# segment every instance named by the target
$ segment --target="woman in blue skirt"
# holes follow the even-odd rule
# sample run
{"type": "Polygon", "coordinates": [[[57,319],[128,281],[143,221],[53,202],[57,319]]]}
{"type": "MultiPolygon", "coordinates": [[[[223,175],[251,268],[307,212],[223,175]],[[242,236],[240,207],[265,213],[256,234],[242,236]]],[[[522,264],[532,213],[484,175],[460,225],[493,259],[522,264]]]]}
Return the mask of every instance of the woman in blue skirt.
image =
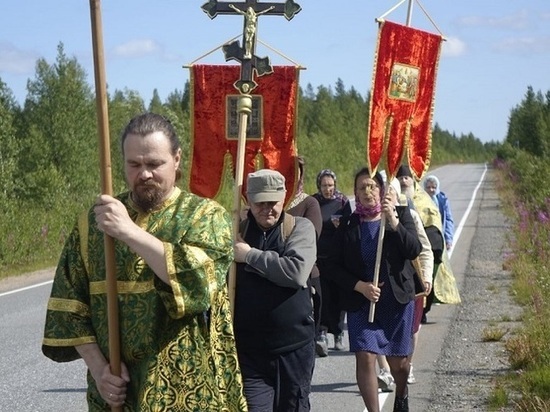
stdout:
{"type": "Polygon", "coordinates": [[[410,365],[407,356],[412,353],[412,331],[415,293],[414,270],[410,261],[418,256],[422,248],[408,207],[396,206],[390,195],[385,195],[383,179],[379,173],[372,175],[368,168],[363,168],[355,175],[355,190],[356,211],[342,220],[334,237],[333,250],[329,258],[330,272],[339,286],[347,316],[350,346],[350,351],[355,353],[357,383],[368,412],[379,412],[377,373],[376,369],[377,355],[385,355],[396,384],[396,395],[394,411],[408,411],[408,396],[407,379],[410,365]],[[383,214],[386,222],[383,241],[378,286],[373,284],[380,226],[383,214]],[[376,303],[373,322],[368,322],[371,302],[376,303]]]}

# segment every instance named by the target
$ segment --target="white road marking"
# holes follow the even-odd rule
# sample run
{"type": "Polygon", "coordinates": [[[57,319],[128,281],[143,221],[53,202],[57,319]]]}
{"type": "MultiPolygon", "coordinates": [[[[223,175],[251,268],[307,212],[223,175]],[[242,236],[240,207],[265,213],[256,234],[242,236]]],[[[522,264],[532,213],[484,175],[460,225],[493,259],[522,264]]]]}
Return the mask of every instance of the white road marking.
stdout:
{"type": "Polygon", "coordinates": [[[472,196],[468,206],[458,226],[455,231],[453,239],[453,244],[451,249],[448,253],[449,260],[451,258],[453,251],[462,231],[463,227],[465,223],[468,218],[472,208],[475,201],[477,192],[481,185],[484,179],[485,175],[487,171],[487,164],[485,164],[485,168],[477,185],[472,194],[472,196]]]}
{"type": "Polygon", "coordinates": [[[38,287],[44,286],[45,285],[50,284],[54,281],[53,280],[49,280],[51,281],[48,281],[36,284],[21,288],[6,292],[2,293],[0,293],[0,297],[6,296],[12,294],[24,291],[38,287]]]}

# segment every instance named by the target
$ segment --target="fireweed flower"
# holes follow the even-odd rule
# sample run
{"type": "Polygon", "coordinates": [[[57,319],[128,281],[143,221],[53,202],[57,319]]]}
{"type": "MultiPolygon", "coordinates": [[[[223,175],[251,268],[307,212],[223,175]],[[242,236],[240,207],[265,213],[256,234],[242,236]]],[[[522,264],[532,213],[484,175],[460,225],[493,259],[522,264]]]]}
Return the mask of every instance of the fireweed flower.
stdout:
{"type": "Polygon", "coordinates": [[[517,202],[516,207],[518,214],[518,223],[519,229],[521,233],[524,233],[529,230],[529,212],[525,204],[521,202],[517,202]]]}
{"type": "Polygon", "coordinates": [[[545,224],[549,222],[550,221],[550,217],[547,212],[540,210],[537,214],[537,220],[541,223],[545,224]]]}

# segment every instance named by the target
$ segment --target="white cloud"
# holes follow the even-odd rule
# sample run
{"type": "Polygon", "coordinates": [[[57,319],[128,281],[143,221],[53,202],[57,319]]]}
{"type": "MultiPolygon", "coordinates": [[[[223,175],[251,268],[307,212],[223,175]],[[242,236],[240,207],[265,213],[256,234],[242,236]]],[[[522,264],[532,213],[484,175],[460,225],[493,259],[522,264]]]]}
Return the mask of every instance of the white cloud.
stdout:
{"type": "Polygon", "coordinates": [[[476,16],[470,16],[464,17],[458,20],[459,24],[466,27],[474,27],[502,29],[507,29],[522,30],[527,28],[530,26],[529,15],[526,10],[521,10],[513,14],[498,17],[476,16]]]}
{"type": "Polygon", "coordinates": [[[113,53],[115,57],[130,58],[138,58],[152,55],[157,54],[161,52],[161,48],[159,44],[153,40],[149,39],[142,39],[138,40],[135,40],[122,44],[118,46],[113,49],[113,53]]]}
{"type": "Polygon", "coordinates": [[[494,44],[494,50],[501,52],[508,52],[526,54],[539,54],[550,53],[550,37],[543,38],[541,37],[519,37],[515,38],[508,38],[494,44]]]}
{"type": "Polygon", "coordinates": [[[448,57],[457,57],[462,55],[466,52],[467,48],[466,44],[463,41],[456,37],[447,37],[445,42],[443,42],[442,47],[442,55],[448,57]]]}
{"type": "Polygon", "coordinates": [[[35,53],[18,49],[12,45],[7,43],[0,43],[0,73],[6,73],[18,75],[23,74],[28,74],[33,72],[36,62],[39,57],[35,53]]]}

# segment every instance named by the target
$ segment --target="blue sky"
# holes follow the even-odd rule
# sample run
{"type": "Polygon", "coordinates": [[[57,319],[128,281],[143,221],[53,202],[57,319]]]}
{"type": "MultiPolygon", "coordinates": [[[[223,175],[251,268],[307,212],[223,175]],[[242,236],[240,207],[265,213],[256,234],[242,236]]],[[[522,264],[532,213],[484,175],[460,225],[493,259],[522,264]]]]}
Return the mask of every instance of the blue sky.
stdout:
{"type": "MultiPolygon", "coordinates": [[[[472,133],[483,141],[501,141],[505,138],[510,110],[521,102],[529,85],[545,94],[550,88],[550,3],[546,0],[420,0],[422,5],[448,40],[444,44],[438,72],[434,119],[442,128],[458,134],[472,133]]],[[[221,15],[212,20],[199,8],[207,0],[105,0],[101,2],[106,71],[109,91],[126,88],[138,91],[147,103],[156,87],[162,99],[176,89],[182,90],[189,75],[184,66],[242,33],[243,17],[221,15]]],[[[351,86],[365,96],[371,85],[377,26],[374,19],[383,15],[400,1],[396,0],[296,0],[303,8],[291,22],[282,17],[259,16],[258,38],[305,68],[301,73],[301,86],[334,86],[339,77],[348,90],[351,86]]],[[[34,79],[36,59],[45,58],[51,65],[55,60],[58,44],[62,41],[67,55],[75,56],[88,73],[88,82],[94,87],[89,0],[23,0],[3,8],[0,18],[0,77],[13,92],[20,103],[25,100],[27,79],[34,79]]],[[[416,1],[413,6],[412,26],[437,32],[416,1]]],[[[273,64],[293,64],[259,43],[256,55],[270,57],[273,64]]],[[[408,5],[408,0],[387,16],[388,20],[404,24],[408,5]]],[[[223,51],[217,50],[199,62],[224,64],[223,51]]]]}

